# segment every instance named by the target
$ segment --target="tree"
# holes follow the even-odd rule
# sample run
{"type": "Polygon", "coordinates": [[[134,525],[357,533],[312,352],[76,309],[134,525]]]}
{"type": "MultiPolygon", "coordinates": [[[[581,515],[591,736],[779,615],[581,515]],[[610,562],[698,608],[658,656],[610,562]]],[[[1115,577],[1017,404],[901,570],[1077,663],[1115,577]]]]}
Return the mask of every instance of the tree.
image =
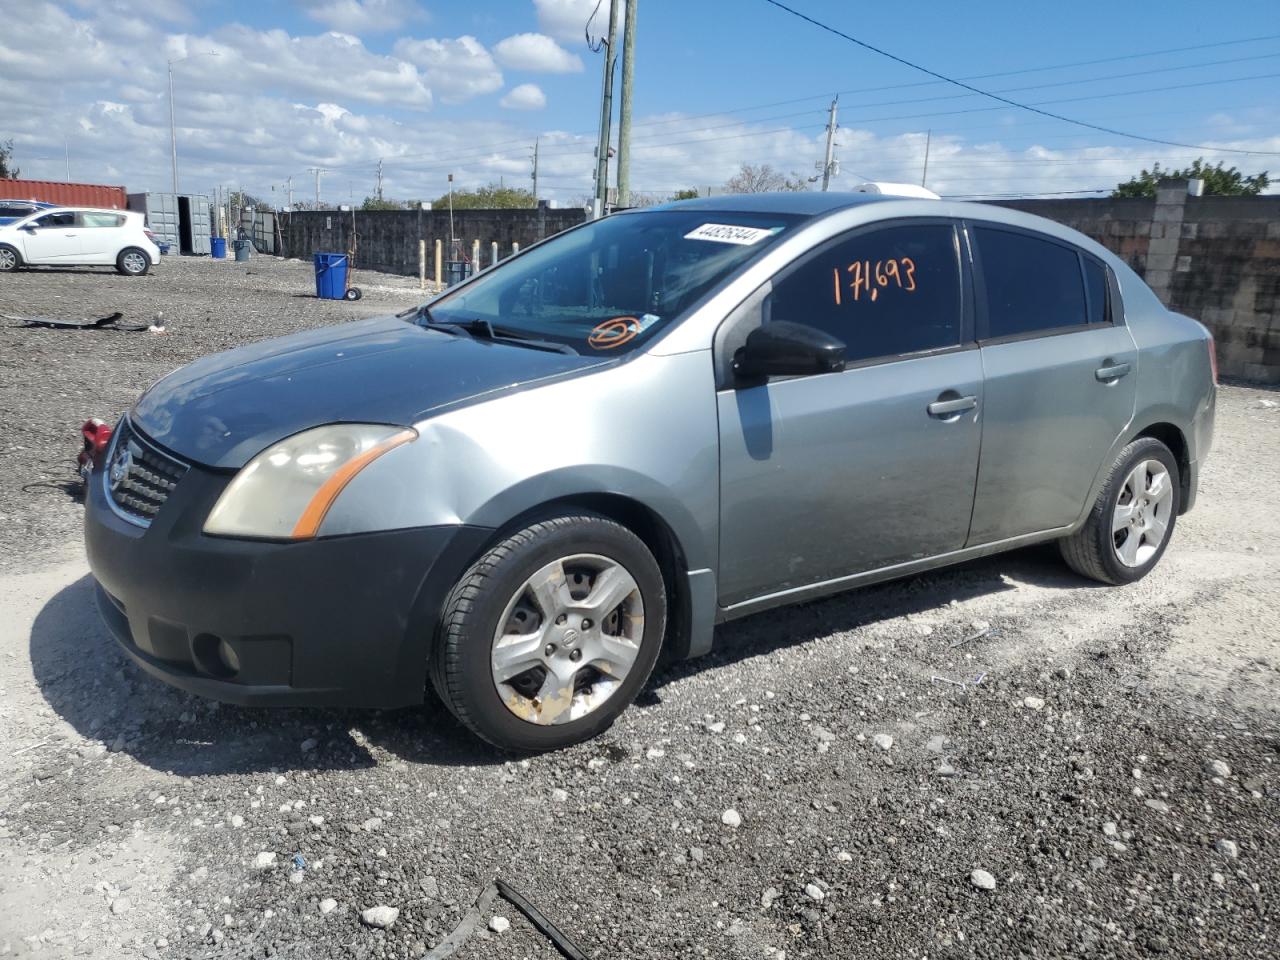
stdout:
{"type": "MultiPolygon", "coordinates": [[[[454,190],[452,196],[453,209],[531,208],[537,206],[531,190],[507,187],[492,182],[484,186],[469,190],[454,190]]],[[[434,209],[447,209],[450,195],[446,192],[433,202],[434,209]]]]}
{"type": "Polygon", "coordinates": [[[1224,168],[1222,160],[1215,165],[1209,165],[1201,158],[1195,160],[1190,167],[1179,170],[1162,170],[1157,162],[1150,171],[1143,169],[1138,176],[1119,184],[1111,195],[1116,198],[1155,198],[1157,181],[1164,179],[1203,179],[1205,195],[1238,196],[1254,196],[1267,188],[1271,181],[1266,171],[1247,177],[1234,167],[1224,168]]]}
{"type": "Polygon", "coordinates": [[[689,188],[678,190],[669,198],[673,201],[687,200],[699,198],[700,194],[696,188],[689,188]]]}
{"type": "Polygon", "coordinates": [[[363,201],[360,208],[363,211],[394,210],[398,210],[403,208],[403,204],[398,201],[369,196],[367,196],[363,201]]]}
{"type": "Polygon", "coordinates": [[[803,191],[807,189],[807,183],[793,172],[790,178],[773,168],[769,164],[755,165],[743,163],[738,172],[726,182],[726,189],[733,193],[753,193],[787,191],[803,191]]]}
{"type": "Polygon", "coordinates": [[[12,165],[12,160],[14,149],[14,141],[11,139],[4,142],[0,142],[0,179],[18,179],[20,175],[20,171],[18,167],[12,165]]]}

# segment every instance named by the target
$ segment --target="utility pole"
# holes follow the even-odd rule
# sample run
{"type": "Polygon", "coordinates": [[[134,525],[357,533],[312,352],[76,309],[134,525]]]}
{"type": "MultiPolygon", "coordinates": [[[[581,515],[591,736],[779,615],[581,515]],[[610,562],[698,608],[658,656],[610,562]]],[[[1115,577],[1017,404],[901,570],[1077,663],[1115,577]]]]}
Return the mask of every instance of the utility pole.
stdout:
{"type": "Polygon", "coordinates": [[[379,158],[377,166],[377,179],[376,196],[378,201],[383,201],[383,160],[379,158]]]}
{"type": "Polygon", "coordinates": [[[455,255],[455,249],[457,244],[457,240],[454,234],[453,205],[453,174],[449,172],[448,177],[449,213],[450,233],[450,259],[458,259],[455,255]]]}
{"type": "Polygon", "coordinates": [[[928,165],[931,141],[931,128],[927,132],[926,147],[924,157],[923,169],[921,183],[922,187],[926,186],[928,165]]]}
{"type": "Polygon", "coordinates": [[[322,174],[326,172],[325,168],[315,167],[308,168],[308,172],[313,173],[315,178],[315,199],[316,209],[320,209],[320,182],[322,174]]]}
{"type": "Polygon", "coordinates": [[[638,0],[627,0],[624,23],[621,80],[621,94],[617,159],[617,181],[618,205],[630,206],[630,144],[636,21],[638,0]]]}
{"type": "Polygon", "coordinates": [[[831,102],[827,129],[825,157],[822,178],[822,191],[827,192],[833,169],[834,157],[834,138],[837,127],[837,112],[838,96],[831,102]]]}
{"type": "Polygon", "coordinates": [[[532,177],[534,206],[537,207],[538,199],[538,172],[539,150],[539,142],[540,138],[536,138],[532,158],[532,177]]]}
{"type": "Polygon", "coordinates": [[[69,138],[64,138],[64,144],[66,164],[66,172],[67,182],[71,182],[71,172],[69,154],[69,138]]]}
{"type": "Polygon", "coordinates": [[[608,178],[607,172],[612,110],[612,91],[616,46],[617,22],[617,0],[610,0],[609,32],[606,40],[602,42],[604,58],[599,133],[597,149],[595,181],[595,201],[593,205],[593,219],[603,215],[607,200],[608,178]]]}
{"type": "Polygon", "coordinates": [[[291,175],[286,178],[287,203],[288,203],[287,209],[292,211],[293,206],[292,177],[291,175]]]}
{"type": "Polygon", "coordinates": [[[176,130],[173,77],[173,66],[174,60],[170,59],[167,63],[168,69],[168,83],[171,142],[171,157],[172,189],[174,194],[178,194],[179,188],[177,166],[176,143],[176,130]]]}

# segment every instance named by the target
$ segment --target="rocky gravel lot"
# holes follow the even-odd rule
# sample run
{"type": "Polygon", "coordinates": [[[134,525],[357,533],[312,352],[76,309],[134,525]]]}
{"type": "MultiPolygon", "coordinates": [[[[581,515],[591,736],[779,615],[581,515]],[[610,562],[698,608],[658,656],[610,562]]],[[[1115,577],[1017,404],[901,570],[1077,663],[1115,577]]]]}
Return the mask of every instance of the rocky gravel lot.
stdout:
{"type": "MultiPolygon", "coordinates": [[[[523,892],[594,958],[1276,957],[1280,895],[1280,591],[1280,393],[1234,385],[1220,390],[1217,440],[1194,512],[1181,519],[1162,566],[1137,586],[1101,589],[1071,576],[1050,548],[1032,549],[752,618],[720,629],[716,655],[660,670],[638,703],[601,739],[557,754],[520,759],[498,754],[472,740],[437,703],[409,711],[247,710],[187,698],[132,668],[98,625],[78,538],[79,507],[62,486],[84,416],[118,414],[147,383],[188,358],[248,340],[408,305],[419,299],[413,280],[365,276],[366,299],[352,305],[308,299],[308,265],[259,259],[249,265],[179,260],[143,281],[90,272],[29,273],[0,279],[0,313],[78,318],[124,309],[129,320],[166,312],[166,335],[0,331],[0,744],[0,956],[395,958],[428,956],[496,875],[523,892]]],[[[498,899],[456,958],[552,958],[559,954],[513,907],[498,899]]]]}

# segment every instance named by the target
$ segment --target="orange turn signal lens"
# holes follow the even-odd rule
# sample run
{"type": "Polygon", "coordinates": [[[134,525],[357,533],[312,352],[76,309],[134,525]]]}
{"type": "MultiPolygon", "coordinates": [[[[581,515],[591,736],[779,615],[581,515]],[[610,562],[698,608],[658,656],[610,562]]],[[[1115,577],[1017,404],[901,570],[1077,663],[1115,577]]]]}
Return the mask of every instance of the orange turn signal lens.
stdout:
{"type": "Polygon", "coordinates": [[[341,492],[362,469],[387,452],[416,438],[418,434],[413,430],[405,430],[390,437],[365,451],[347,462],[332,475],[316,492],[299,518],[291,534],[293,539],[310,539],[315,537],[327,513],[341,492]]]}

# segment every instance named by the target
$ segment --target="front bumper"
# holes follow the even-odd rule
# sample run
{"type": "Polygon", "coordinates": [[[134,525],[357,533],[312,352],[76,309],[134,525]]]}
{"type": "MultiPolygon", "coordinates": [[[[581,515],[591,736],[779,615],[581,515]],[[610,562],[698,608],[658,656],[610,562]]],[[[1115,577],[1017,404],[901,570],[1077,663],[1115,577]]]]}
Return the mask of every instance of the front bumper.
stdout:
{"type": "Polygon", "coordinates": [[[243,705],[334,705],[390,708],[423,702],[427,659],[443,600],[493,531],[461,525],[396,530],[294,543],[268,542],[209,537],[200,532],[205,518],[231,476],[192,466],[148,528],[141,528],[120,517],[108,502],[102,470],[95,471],[87,482],[85,541],[102,617],[125,652],[146,671],[180,688],[205,697],[243,705]],[[234,652],[233,658],[217,654],[222,641],[234,652]]]}

